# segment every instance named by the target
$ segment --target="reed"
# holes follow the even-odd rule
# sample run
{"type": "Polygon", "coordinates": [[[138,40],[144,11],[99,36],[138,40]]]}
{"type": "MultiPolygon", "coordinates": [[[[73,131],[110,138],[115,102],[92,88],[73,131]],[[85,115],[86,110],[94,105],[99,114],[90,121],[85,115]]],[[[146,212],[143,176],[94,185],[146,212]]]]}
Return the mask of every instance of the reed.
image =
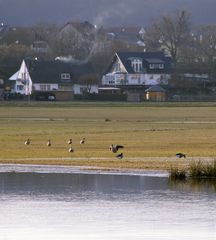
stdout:
{"type": "Polygon", "coordinates": [[[194,178],[202,178],[204,175],[204,168],[205,168],[202,162],[200,161],[197,162],[193,161],[189,166],[188,173],[189,171],[189,177],[194,178]]]}
{"type": "Polygon", "coordinates": [[[191,163],[190,167],[189,168],[189,176],[193,178],[216,178],[216,161],[215,159],[212,163],[208,163],[204,164],[200,161],[191,163]]]}
{"type": "Polygon", "coordinates": [[[179,169],[171,167],[169,171],[170,175],[169,179],[173,181],[180,180],[186,180],[187,175],[187,171],[183,169],[179,169]]]}
{"type": "Polygon", "coordinates": [[[211,163],[204,163],[200,161],[194,161],[189,165],[188,169],[184,170],[183,170],[176,168],[171,167],[169,172],[170,174],[170,179],[173,180],[185,180],[187,177],[191,179],[204,179],[202,178],[209,179],[216,179],[216,160],[215,160],[211,163]]]}

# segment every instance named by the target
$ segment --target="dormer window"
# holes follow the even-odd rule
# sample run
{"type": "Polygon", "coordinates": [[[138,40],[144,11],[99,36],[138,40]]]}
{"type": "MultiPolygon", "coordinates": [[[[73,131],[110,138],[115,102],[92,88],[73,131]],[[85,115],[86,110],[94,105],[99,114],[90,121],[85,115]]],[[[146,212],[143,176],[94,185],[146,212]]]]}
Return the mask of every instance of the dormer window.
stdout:
{"type": "Polygon", "coordinates": [[[64,80],[69,80],[70,78],[70,73],[62,73],[61,75],[61,79],[64,80]]]}
{"type": "Polygon", "coordinates": [[[159,64],[159,69],[164,69],[164,64],[159,64]]]}
{"type": "Polygon", "coordinates": [[[114,65],[113,71],[116,72],[121,72],[121,65],[119,61],[116,61],[114,65]]]}
{"type": "Polygon", "coordinates": [[[149,68],[152,69],[164,69],[164,64],[160,63],[151,63],[153,64],[149,64],[149,68]]]}
{"type": "Polygon", "coordinates": [[[136,72],[142,72],[142,60],[138,58],[134,58],[136,59],[131,60],[131,65],[135,73],[136,72]]]}

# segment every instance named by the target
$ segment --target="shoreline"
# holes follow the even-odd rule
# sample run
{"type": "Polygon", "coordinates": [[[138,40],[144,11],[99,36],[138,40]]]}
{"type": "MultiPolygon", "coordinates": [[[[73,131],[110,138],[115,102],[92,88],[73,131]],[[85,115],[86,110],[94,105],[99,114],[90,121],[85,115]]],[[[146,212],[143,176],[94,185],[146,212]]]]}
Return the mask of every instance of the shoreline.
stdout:
{"type": "Polygon", "coordinates": [[[191,163],[196,162],[201,162],[205,164],[214,162],[216,157],[203,157],[198,156],[194,157],[180,158],[174,157],[126,157],[120,160],[109,157],[47,157],[39,157],[31,158],[33,157],[25,158],[0,158],[0,165],[24,165],[28,166],[30,165],[48,166],[71,167],[77,168],[84,169],[106,171],[142,171],[146,170],[151,171],[168,171],[172,168],[176,168],[180,170],[186,169],[191,163]]]}
{"type": "Polygon", "coordinates": [[[98,167],[86,166],[72,166],[56,165],[24,164],[4,164],[0,163],[0,173],[26,173],[53,174],[87,174],[93,174],[114,175],[118,175],[139,176],[145,176],[164,177],[168,177],[169,175],[167,171],[163,170],[131,169],[120,169],[110,168],[110,169],[98,167]]]}

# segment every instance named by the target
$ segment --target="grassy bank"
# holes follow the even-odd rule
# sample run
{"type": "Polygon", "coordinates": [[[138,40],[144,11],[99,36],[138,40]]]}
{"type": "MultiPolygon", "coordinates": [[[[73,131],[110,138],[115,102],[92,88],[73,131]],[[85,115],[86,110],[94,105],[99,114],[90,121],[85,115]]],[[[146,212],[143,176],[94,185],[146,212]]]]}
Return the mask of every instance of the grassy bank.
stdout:
{"type": "Polygon", "coordinates": [[[215,160],[210,163],[208,161],[207,163],[202,161],[194,161],[190,163],[188,167],[184,169],[180,169],[175,166],[176,167],[171,167],[169,171],[170,173],[170,179],[173,180],[186,180],[187,178],[196,179],[216,179],[216,160],[215,160]]]}
{"type": "Polygon", "coordinates": [[[141,104],[119,103],[96,103],[92,102],[54,103],[32,102],[29,104],[22,102],[10,102],[8,103],[0,103],[0,162],[17,163],[81,165],[96,166],[110,168],[168,169],[171,163],[181,168],[188,164],[188,160],[175,159],[175,152],[185,152],[189,158],[193,158],[197,156],[204,157],[215,157],[216,129],[216,103],[145,103],[141,104]],[[121,160],[116,159],[114,154],[109,151],[110,144],[121,144],[125,146],[124,152],[125,158],[121,160]],[[69,155],[67,141],[71,137],[73,140],[74,153],[69,155]],[[32,144],[28,146],[24,145],[25,138],[31,138],[32,144]],[[81,147],[79,141],[82,137],[86,137],[86,143],[81,147]],[[48,139],[52,139],[52,147],[48,148],[45,143],[48,139]]]}

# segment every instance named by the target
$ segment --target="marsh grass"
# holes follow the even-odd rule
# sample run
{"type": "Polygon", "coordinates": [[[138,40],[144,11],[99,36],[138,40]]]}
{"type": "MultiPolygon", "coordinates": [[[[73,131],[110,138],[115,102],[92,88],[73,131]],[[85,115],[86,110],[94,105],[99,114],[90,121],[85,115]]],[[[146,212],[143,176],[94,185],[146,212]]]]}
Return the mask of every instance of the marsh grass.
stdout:
{"type": "Polygon", "coordinates": [[[211,163],[204,163],[200,161],[196,162],[192,162],[189,167],[189,177],[194,178],[216,178],[216,160],[215,160],[211,163]]]}
{"type": "Polygon", "coordinates": [[[172,165],[169,171],[170,177],[169,175],[170,180],[174,181],[181,180],[179,181],[186,180],[187,175],[187,171],[184,169],[177,169],[176,167],[172,167],[172,165]]]}
{"type": "Polygon", "coordinates": [[[216,160],[210,163],[203,162],[199,160],[200,161],[194,161],[190,163],[187,169],[178,169],[177,167],[173,167],[171,166],[169,171],[170,177],[169,175],[170,180],[185,180],[186,178],[191,179],[216,179],[216,160]]]}

